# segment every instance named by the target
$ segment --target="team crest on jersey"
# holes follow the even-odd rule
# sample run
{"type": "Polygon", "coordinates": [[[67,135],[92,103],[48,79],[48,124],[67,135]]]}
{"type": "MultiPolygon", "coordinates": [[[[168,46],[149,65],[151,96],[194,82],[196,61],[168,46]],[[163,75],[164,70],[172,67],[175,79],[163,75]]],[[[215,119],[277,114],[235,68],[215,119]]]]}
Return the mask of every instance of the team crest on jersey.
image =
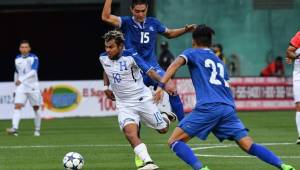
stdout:
{"type": "Polygon", "coordinates": [[[154,31],[154,28],[151,26],[149,27],[150,31],[154,31]]]}

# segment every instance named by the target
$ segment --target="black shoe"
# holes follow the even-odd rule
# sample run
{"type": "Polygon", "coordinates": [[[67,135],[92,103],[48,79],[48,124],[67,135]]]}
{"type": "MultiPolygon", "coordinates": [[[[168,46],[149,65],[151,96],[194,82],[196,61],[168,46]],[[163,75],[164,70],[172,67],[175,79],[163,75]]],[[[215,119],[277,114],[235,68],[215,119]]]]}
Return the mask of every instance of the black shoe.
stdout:
{"type": "Polygon", "coordinates": [[[299,136],[296,142],[296,144],[299,144],[300,146],[300,138],[299,136]]]}
{"type": "Polygon", "coordinates": [[[168,118],[171,122],[175,122],[177,119],[177,117],[175,113],[171,112],[161,112],[161,114],[166,114],[168,118]]]}

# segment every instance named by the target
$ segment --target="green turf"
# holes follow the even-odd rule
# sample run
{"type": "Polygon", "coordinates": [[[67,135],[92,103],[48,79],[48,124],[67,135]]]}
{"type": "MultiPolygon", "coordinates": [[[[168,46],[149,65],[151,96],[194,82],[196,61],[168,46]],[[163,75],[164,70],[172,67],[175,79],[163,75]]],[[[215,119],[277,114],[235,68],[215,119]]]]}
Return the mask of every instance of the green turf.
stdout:
{"type": "MultiPolygon", "coordinates": [[[[33,137],[33,120],[25,120],[21,122],[20,133],[18,137],[9,136],[5,135],[4,129],[10,126],[10,121],[0,121],[0,128],[3,132],[0,136],[0,170],[57,170],[62,169],[62,159],[65,153],[72,151],[80,152],[85,157],[85,170],[134,170],[134,155],[132,150],[127,143],[119,129],[116,117],[110,117],[108,118],[80,118],[47,120],[43,121],[43,128],[41,137],[33,137]]],[[[294,112],[252,112],[248,113],[239,113],[241,118],[250,130],[250,135],[259,143],[294,143],[297,136],[294,117],[294,112]]],[[[170,134],[165,135],[161,135],[150,129],[143,126],[142,135],[143,140],[148,146],[149,152],[156,163],[160,166],[162,170],[189,170],[191,169],[175,156],[168,148],[166,144],[167,139],[170,134]]],[[[276,169],[254,158],[226,158],[204,157],[199,156],[203,163],[209,166],[211,170],[271,170],[276,169]]],[[[276,144],[268,147],[274,151],[278,155],[285,156],[284,161],[293,165],[297,168],[300,168],[300,145],[291,144],[283,145],[276,144]]],[[[212,155],[243,156],[248,156],[236,147],[232,146],[223,148],[211,148],[194,151],[198,154],[212,155]]],[[[199,147],[214,146],[212,144],[219,144],[217,140],[211,135],[207,141],[203,142],[197,139],[193,139],[190,143],[193,147],[199,147]]],[[[235,143],[229,142],[225,142],[226,145],[235,143]]]]}

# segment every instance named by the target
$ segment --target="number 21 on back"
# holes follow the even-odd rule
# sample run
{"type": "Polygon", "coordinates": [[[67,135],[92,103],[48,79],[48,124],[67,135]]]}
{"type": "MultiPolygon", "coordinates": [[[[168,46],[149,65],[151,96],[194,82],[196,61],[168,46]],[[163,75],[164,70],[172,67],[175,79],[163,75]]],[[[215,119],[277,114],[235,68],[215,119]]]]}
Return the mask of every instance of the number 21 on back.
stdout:
{"type": "Polygon", "coordinates": [[[217,80],[217,75],[219,74],[223,81],[226,87],[229,87],[229,83],[225,80],[224,75],[224,66],[220,63],[216,63],[212,60],[210,59],[206,59],[205,62],[205,67],[208,68],[212,68],[212,70],[209,82],[212,84],[217,85],[222,85],[222,81],[218,79],[217,80]],[[218,74],[217,68],[219,69],[219,73],[218,74]]]}

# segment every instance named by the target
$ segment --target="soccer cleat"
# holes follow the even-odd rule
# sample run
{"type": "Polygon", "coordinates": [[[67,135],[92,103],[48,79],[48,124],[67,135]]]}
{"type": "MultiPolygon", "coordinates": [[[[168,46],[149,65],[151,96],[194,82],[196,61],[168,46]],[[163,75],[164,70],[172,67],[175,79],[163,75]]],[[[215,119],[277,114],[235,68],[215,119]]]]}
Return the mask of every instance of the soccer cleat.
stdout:
{"type": "Polygon", "coordinates": [[[135,164],[137,168],[142,168],[144,165],[143,161],[136,155],[135,156],[135,164]]]}
{"type": "Polygon", "coordinates": [[[137,170],[159,170],[159,167],[152,162],[146,162],[148,163],[144,163],[146,164],[142,167],[137,170]]]}
{"type": "Polygon", "coordinates": [[[206,165],[205,167],[203,167],[199,170],[209,170],[209,169],[206,165]]]}
{"type": "Polygon", "coordinates": [[[172,122],[175,122],[177,119],[177,117],[175,113],[171,112],[161,112],[161,114],[163,114],[167,115],[168,119],[172,122]]]}
{"type": "Polygon", "coordinates": [[[16,129],[12,128],[7,128],[6,130],[7,134],[15,136],[18,136],[18,133],[16,129]]]}
{"type": "Polygon", "coordinates": [[[300,144],[300,137],[298,137],[298,140],[297,138],[296,144],[300,144]]]}
{"type": "Polygon", "coordinates": [[[289,165],[283,164],[282,163],[281,168],[283,170],[296,170],[296,169],[289,165]]]}
{"type": "Polygon", "coordinates": [[[39,130],[35,130],[34,135],[35,136],[37,137],[40,136],[40,131],[39,130]]]}

